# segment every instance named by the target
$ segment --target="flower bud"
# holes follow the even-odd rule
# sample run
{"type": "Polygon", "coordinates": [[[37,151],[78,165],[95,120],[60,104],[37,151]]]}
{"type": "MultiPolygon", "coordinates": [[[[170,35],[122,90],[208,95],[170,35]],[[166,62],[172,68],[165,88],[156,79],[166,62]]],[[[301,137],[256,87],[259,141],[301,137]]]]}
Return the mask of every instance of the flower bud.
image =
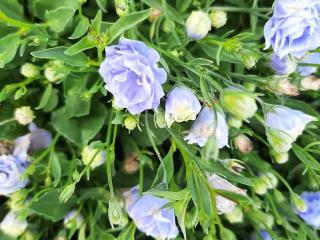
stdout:
{"type": "Polygon", "coordinates": [[[268,187],[267,185],[262,179],[258,178],[259,179],[255,179],[253,188],[254,192],[260,195],[264,195],[267,191],[268,187]]]}
{"type": "Polygon", "coordinates": [[[27,230],[24,234],[23,236],[23,240],[33,240],[37,239],[35,234],[31,231],[27,230]]]}
{"type": "Polygon", "coordinates": [[[278,180],[275,175],[271,172],[268,172],[260,176],[260,177],[264,182],[267,186],[268,189],[272,189],[276,187],[278,183],[278,180]]]}
{"type": "Polygon", "coordinates": [[[157,127],[161,128],[165,128],[167,125],[165,118],[165,114],[162,108],[159,108],[157,112],[156,112],[154,116],[155,118],[155,122],[157,127]]]}
{"type": "Polygon", "coordinates": [[[271,83],[272,89],[273,87],[275,91],[281,95],[294,96],[298,96],[299,94],[299,92],[297,86],[289,82],[287,78],[284,78],[284,79],[273,81],[271,83]]]}
{"type": "Polygon", "coordinates": [[[271,154],[275,162],[279,164],[283,164],[285,163],[289,160],[289,156],[288,152],[276,153],[278,152],[272,151],[271,154]]]}
{"type": "Polygon", "coordinates": [[[217,10],[213,10],[210,14],[209,17],[210,15],[211,25],[215,28],[220,28],[224,26],[226,24],[227,20],[227,16],[226,12],[217,10]]]}
{"type": "Polygon", "coordinates": [[[129,9],[127,3],[127,1],[125,0],[115,0],[115,6],[117,15],[120,17],[127,15],[129,13],[129,9]]]}
{"type": "Polygon", "coordinates": [[[201,11],[192,11],[186,22],[186,31],[189,38],[195,40],[199,40],[205,37],[211,29],[211,21],[209,17],[205,12],[201,11]]]}
{"type": "Polygon", "coordinates": [[[240,120],[232,116],[230,117],[229,117],[228,121],[228,125],[231,127],[233,127],[237,129],[241,128],[242,124],[242,120],[240,120]]]}
{"type": "Polygon", "coordinates": [[[189,88],[183,87],[175,87],[168,95],[165,106],[165,119],[169,128],[173,122],[182,122],[191,120],[195,120],[197,115],[201,111],[201,106],[197,98],[193,92],[189,88]]]}
{"type": "Polygon", "coordinates": [[[224,108],[227,110],[238,119],[241,120],[246,120],[254,115],[257,110],[257,106],[255,101],[255,97],[251,94],[235,88],[226,88],[220,97],[221,102],[224,108]]]}
{"type": "Polygon", "coordinates": [[[119,202],[114,198],[109,201],[108,215],[109,221],[113,229],[115,224],[116,225],[125,226],[128,221],[127,217],[124,213],[121,207],[119,202]]]}
{"type": "Polygon", "coordinates": [[[64,224],[66,228],[70,229],[74,227],[77,229],[79,229],[82,225],[84,222],[83,216],[78,212],[75,210],[71,210],[73,211],[68,212],[65,217],[64,220],[64,224]]]}
{"type": "Polygon", "coordinates": [[[254,92],[256,88],[256,84],[254,83],[246,82],[245,81],[244,86],[248,91],[253,92],[254,92]]]}
{"type": "Polygon", "coordinates": [[[241,208],[242,207],[236,206],[233,210],[224,214],[224,215],[228,221],[232,224],[237,223],[241,223],[243,220],[243,212],[241,208]]]}
{"type": "Polygon", "coordinates": [[[134,174],[139,168],[139,164],[137,160],[137,156],[136,153],[132,153],[129,157],[125,159],[123,167],[125,172],[129,174],[134,174]]]}
{"type": "Polygon", "coordinates": [[[81,159],[84,165],[88,165],[90,162],[91,160],[90,168],[93,169],[101,165],[105,162],[106,158],[106,152],[104,151],[100,151],[97,149],[90,146],[84,146],[84,147],[81,153],[81,159]],[[99,151],[97,154],[95,153],[98,151],[99,151]],[[91,159],[94,157],[94,160],[91,159]]]}
{"type": "Polygon", "coordinates": [[[124,126],[130,131],[134,130],[135,129],[137,125],[137,121],[136,117],[130,115],[126,117],[124,121],[124,126]]]}
{"type": "Polygon", "coordinates": [[[23,106],[19,108],[16,108],[14,115],[15,120],[20,124],[22,125],[26,125],[30,124],[33,120],[35,118],[34,113],[30,106],[23,106]]]}
{"type": "Polygon", "coordinates": [[[298,195],[294,193],[291,194],[291,199],[292,203],[297,210],[297,211],[302,212],[302,213],[307,211],[307,206],[304,200],[298,195]]]}
{"type": "Polygon", "coordinates": [[[162,15],[162,11],[158,9],[153,8],[151,14],[149,18],[148,18],[150,22],[153,22],[157,20],[159,16],[160,16],[162,15]]]}
{"type": "Polygon", "coordinates": [[[0,228],[2,232],[14,238],[18,238],[26,229],[28,225],[27,221],[25,220],[20,219],[20,217],[16,215],[17,214],[12,211],[10,211],[4,218],[1,223],[0,228]]]}
{"type": "Polygon", "coordinates": [[[12,211],[17,212],[25,208],[26,206],[26,200],[28,193],[27,195],[27,191],[21,190],[10,194],[10,197],[8,201],[7,200],[8,205],[12,211]]]}
{"type": "Polygon", "coordinates": [[[52,60],[54,61],[49,62],[45,69],[44,74],[47,80],[54,83],[58,82],[62,80],[67,76],[68,72],[68,71],[65,67],[62,61],[56,60],[52,60]]]}
{"type": "Polygon", "coordinates": [[[246,154],[251,152],[253,148],[252,143],[252,142],[246,135],[242,134],[236,137],[234,141],[235,143],[236,148],[242,153],[244,153],[246,154]]]}
{"type": "Polygon", "coordinates": [[[169,33],[172,32],[172,31],[175,27],[175,23],[173,21],[166,19],[165,19],[162,24],[162,29],[165,33],[169,33]]]}
{"type": "Polygon", "coordinates": [[[256,58],[254,54],[249,51],[247,51],[243,50],[241,54],[242,60],[246,68],[249,69],[253,68],[256,64],[257,59],[256,58]]]}
{"type": "Polygon", "coordinates": [[[25,77],[29,78],[33,78],[39,75],[40,74],[40,70],[39,67],[33,64],[30,63],[26,63],[22,65],[20,69],[20,73],[25,77]]]}
{"type": "Polygon", "coordinates": [[[306,77],[301,80],[301,85],[304,91],[305,90],[312,90],[316,91],[320,90],[320,78],[317,78],[313,76],[308,76],[310,77],[306,77]]]}
{"type": "Polygon", "coordinates": [[[225,168],[234,173],[238,175],[242,172],[243,168],[244,169],[246,168],[242,165],[240,164],[243,163],[239,160],[235,159],[224,159],[223,161],[222,159],[222,164],[223,164],[225,168]]]}

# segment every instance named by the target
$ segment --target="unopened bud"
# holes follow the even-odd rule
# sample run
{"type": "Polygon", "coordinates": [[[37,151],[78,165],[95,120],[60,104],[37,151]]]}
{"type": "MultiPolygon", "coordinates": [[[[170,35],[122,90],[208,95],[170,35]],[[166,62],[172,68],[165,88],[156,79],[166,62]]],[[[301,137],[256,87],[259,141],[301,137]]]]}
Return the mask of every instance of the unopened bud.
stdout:
{"type": "Polygon", "coordinates": [[[297,86],[289,82],[287,78],[283,79],[280,80],[276,82],[278,83],[274,83],[276,87],[276,89],[275,89],[279,94],[284,95],[291,96],[295,96],[299,95],[299,92],[297,86]]]}
{"type": "Polygon", "coordinates": [[[315,91],[320,90],[320,78],[318,78],[314,76],[310,76],[303,78],[301,81],[301,85],[304,91],[305,90],[313,90],[315,91]]]}
{"type": "Polygon", "coordinates": [[[115,0],[115,6],[117,15],[120,17],[127,15],[129,13],[129,9],[127,3],[127,1],[125,0],[115,0]]]}
{"type": "Polygon", "coordinates": [[[264,195],[267,191],[268,188],[267,185],[262,179],[258,178],[259,179],[255,179],[253,188],[254,192],[260,195],[264,195]]]}
{"type": "Polygon", "coordinates": [[[236,159],[224,159],[223,161],[222,159],[222,164],[223,164],[225,168],[234,173],[238,175],[242,172],[243,168],[244,169],[246,168],[243,166],[241,161],[236,159]]]}
{"type": "Polygon", "coordinates": [[[20,73],[25,77],[29,78],[33,78],[39,75],[40,74],[40,70],[39,67],[33,64],[30,63],[26,63],[22,65],[20,69],[20,73]]]}
{"type": "Polygon", "coordinates": [[[73,211],[68,212],[65,217],[64,220],[64,224],[66,228],[70,229],[74,227],[74,228],[79,229],[82,225],[84,223],[84,219],[82,215],[78,212],[75,210],[71,210],[73,211]]]}
{"type": "Polygon", "coordinates": [[[125,159],[123,167],[125,172],[129,174],[134,174],[139,168],[139,164],[137,160],[137,156],[136,153],[132,153],[129,157],[125,159]]]}
{"type": "Polygon", "coordinates": [[[246,68],[249,69],[253,68],[256,64],[256,62],[257,60],[255,55],[249,51],[245,50],[241,53],[242,60],[246,68]]]}
{"type": "Polygon", "coordinates": [[[253,94],[234,88],[228,88],[223,91],[223,92],[220,97],[221,102],[224,108],[230,112],[233,116],[240,120],[246,120],[254,115],[257,110],[257,106],[255,101],[255,97],[253,94]]]}
{"type": "Polygon", "coordinates": [[[0,226],[1,231],[6,234],[10,236],[15,239],[23,233],[26,229],[28,225],[27,221],[23,219],[15,213],[12,211],[10,211],[4,218],[1,223],[0,226]]]}
{"type": "Polygon", "coordinates": [[[44,73],[45,76],[48,81],[56,83],[62,80],[67,76],[68,72],[62,61],[56,60],[50,62],[49,63],[46,67],[44,73]]]}
{"type": "Polygon", "coordinates": [[[232,224],[237,223],[241,223],[243,220],[243,212],[241,208],[242,207],[237,206],[235,207],[234,207],[232,211],[228,212],[227,211],[224,215],[228,221],[232,224]]]}
{"type": "Polygon", "coordinates": [[[226,24],[227,20],[227,16],[226,12],[217,10],[213,10],[210,14],[209,17],[210,15],[211,25],[215,28],[220,28],[224,26],[226,24]]]}
{"type": "Polygon", "coordinates": [[[292,203],[297,210],[297,211],[302,212],[306,212],[307,210],[307,206],[304,200],[298,195],[294,193],[291,194],[291,199],[292,203]]]}
{"type": "Polygon", "coordinates": [[[137,125],[137,121],[136,117],[130,115],[126,117],[124,121],[124,126],[130,131],[134,130],[135,129],[137,125]]]}
{"type": "Polygon", "coordinates": [[[252,143],[252,142],[246,135],[242,134],[236,137],[234,141],[235,143],[236,148],[242,153],[244,153],[246,154],[251,152],[253,148],[252,143]]]}
{"type": "Polygon", "coordinates": [[[202,11],[192,11],[186,22],[186,30],[188,37],[194,40],[199,40],[205,37],[211,29],[211,21],[207,13],[206,13],[202,11]]]}
{"type": "Polygon", "coordinates": [[[157,9],[154,9],[153,7],[151,14],[149,18],[148,18],[150,22],[153,22],[157,20],[159,16],[163,15],[162,14],[161,10],[157,9]]]}
{"type": "Polygon", "coordinates": [[[154,116],[155,118],[155,122],[157,127],[161,128],[165,128],[167,125],[165,118],[165,114],[162,108],[159,108],[157,112],[156,112],[154,116]]]}
{"type": "Polygon", "coordinates": [[[81,159],[84,165],[88,165],[90,162],[90,168],[93,169],[101,165],[105,162],[106,158],[106,153],[105,151],[101,151],[97,149],[90,146],[84,146],[84,147],[81,153],[81,159]]]}
{"type": "Polygon", "coordinates": [[[33,120],[35,118],[34,113],[30,106],[23,106],[21,107],[16,109],[14,115],[15,120],[20,124],[22,125],[26,125],[30,124],[33,120]]]}
{"type": "Polygon", "coordinates": [[[289,156],[288,152],[278,153],[274,151],[271,151],[271,154],[275,162],[279,164],[283,164],[285,163],[289,160],[289,156]]]}
{"type": "Polygon", "coordinates": [[[114,228],[114,224],[115,225],[125,226],[128,221],[127,217],[124,213],[119,202],[114,198],[109,201],[108,215],[109,221],[113,229],[114,228]]]}
{"type": "Polygon", "coordinates": [[[162,24],[162,29],[165,33],[169,33],[172,32],[172,31],[175,27],[175,23],[173,21],[166,19],[165,19],[162,24]]]}
{"type": "Polygon", "coordinates": [[[237,129],[241,128],[242,124],[242,120],[240,120],[236,118],[231,116],[228,120],[228,125],[231,127],[233,127],[237,129]]]}
{"type": "Polygon", "coordinates": [[[272,189],[276,187],[278,183],[278,180],[275,175],[271,172],[268,172],[264,174],[259,177],[266,183],[268,189],[272,189]]]}
{"type": "Polygon", "coordinates": [[[26,201],[27,195],[28,197],[27,191],[21,190],[16,192],[15,192],[11,194],[9,200],[7,201],[8,205],[12,211],[17,212],[25,208],[26,206],[26,201]]]}

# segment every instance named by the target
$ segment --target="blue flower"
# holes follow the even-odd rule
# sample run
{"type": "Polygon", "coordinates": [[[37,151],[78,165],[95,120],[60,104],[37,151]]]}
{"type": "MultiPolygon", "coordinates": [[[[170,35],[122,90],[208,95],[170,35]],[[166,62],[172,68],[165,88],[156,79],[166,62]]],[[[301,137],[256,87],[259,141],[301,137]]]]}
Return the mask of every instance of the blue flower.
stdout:
{"type": "MultiPolygon", "coordinates": [[[[299,66],[298,68],[298,72],[299,72],[301,76],[310,76],[312,74],[317,72],[317,66],[299,66]]],[[[316,64],[320,65],[320,53],[310,53],[302,62],[302,63],[309,64],[316,64]]]]}
{"type": "Polygon", "coordinates": [[[124,195],[126,202],[126,207],[128,214],[133,220],[139,230],[154,238],[163,240],[166,239],[171,239],[177,237],[178,233],[179,232],[175,222],[175,218],[174,209],[166,207],[168,203],[167,199],[157,197],[149,195],[138,196],[138,187],[135,187],[124,193],[124,195]]]}
{"type": "Polygon", "coordinates": [[[187,121],[191,120],[195,120],[197,115],[201,111],[201,106],[197,98],[193,92],[189,89],[185,87],[175,87],[169,94],[166,101],[165,110],[165,119],[169,128],[174,121],[179,122],[187,121]]]}
{"type": "Polygon", "coordinates": [[[48,146],[51,141],[51,134],[45,130],[37,128],[35,124],[30,124],[29,129],[30,133],[27,134],[16,139],[14,144],[14,148],[11,154],[6,155],[4,154],[0,156],[0,195],[4,195],[7,196],[12,193],[17,191],[25,187],[28,182],[28,180],[22,178],[22,174],[23,175],[28,165],[29,152],[35,151],[48,146]]]}
{"type": "Polygon", "coordinates": [[[143,42],[127,39],[121,39],[118,45],[107,46],[105,50],[106,54],[106,58],[102,63],[100,67],[99,72],[106,83],[105,88],[113,94],[114,100],[114,105],[121,108],[127,108],[129,112],[133,115],[143,112],[144,110],[151,109],[157,110],[160,103],[160,99],[164,96],[164,93],[161,85],[166,81],[167,75],[164,69],[157,66],[160,57],[157,51],[147,46],[143,42]]]}
{"type": "Polygon", "coordinates": [[[304,192],[301,196],[305,203],[307,207],[306,211],[305,212],[301,212],[297,211],[297,214],[308,224],[316,227],[320,227],[320,193],[319,191],[317,192],[304,192]]]}
{"type": "Polygon", "coordinates": [[[295,71],[297,66],[297,65],[294,59],[291,59],[293,58],[287,55],[282,58],[281,58],[276,54],[272,54],[270,57],[270,67],[272,68],[276,75],[281,75],[279,76],[285,75],[289,75],[295,71]]]}
{"type": "Polygon", "coordinates": [[[264,34],[266,42],[266,48],[272,46],[275,53],[281,58],[289,54],[299,58],[305,55],[308,50],[314,50],[320,46],[320,0],[279,0],[275,2],[273,15],[264,26],[264,34]]]}
{"type": "Polygon", "coordinates": [[[197,118],[193,124],[188,134],[184,139],[190,144],[197,144],[202,148],[213,133],[214,134],[219,148],[223,148],[223,147],[228,145],[228,129],[227,124],[223,115],[216,111],[212,111],[209,107],[204,107],[199,114],[197,118]]]}
{"type": "MultiPolygon", "coordinates": [[[[260,238],[264,239],[265,240],[272,240],[271,236],[269,235],[267,231],[263,230],[260,230],[259,232],[260,238]]],[[[256,235],[252,234],[251,239],[252,240],[259,240],[254,236],[256,235]]]]}

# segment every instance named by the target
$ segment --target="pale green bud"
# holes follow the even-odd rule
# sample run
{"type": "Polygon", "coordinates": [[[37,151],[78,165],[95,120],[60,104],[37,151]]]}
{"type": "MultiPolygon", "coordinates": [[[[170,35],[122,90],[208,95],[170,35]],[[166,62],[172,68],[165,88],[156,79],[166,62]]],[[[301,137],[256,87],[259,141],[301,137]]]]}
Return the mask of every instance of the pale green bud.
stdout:
{"type": "Polygon", "coordinates": [[[24,209],[26,206],[26,200],[28,193],[27,195],[27,191],[21,190],[10,194],[10,197],[8,201],[7,200],[8,205],[12,211],[17,212],[24,209]]]}
{"type": "Polygon", "coordinates": [[[33,64],[29,63],[26,63],[21,66],[20,71],[21,75],[23,75],[25,77],[29,78],[33,78],[39,75],[40,73],[40,68],[37,66],[33,64]]]}
{"type": "Polygon", "coordinates": [[[275,175],[271,172],[268,172],[264,174],[259,177],[266,183],[268,189],[272,189],[276,187],[278,183],[278,180],[275,175]]]}
{"type": "Polygon", "coordinates": [[[253,188],[254,192],[260,195],[264,195],[267,191],[268,187],[267,185],[262,179],[258,178],[259,179],[255,179],[253,188]]]}
{"type": "Polygon", "coordinates": [[[119,202],[114,198],[109,201],[108,215],[109,221],[113,229],[114,228],[114,224],[115,225],[125,226],[128,221],[127,217],[124,213],[119,202]]]}
{"type": "Polygon", "coordinates": [[[224,215],[228,221],[232,224],[237,223],[241,223],[243,220],[243,212],[241,208],[242,207],[236,206],[233,210],[224,214],[224,215]]]}
{"type": "Polygon", "coordinates": [[[253,92],[254,92],[256,88],[256,84],[247,82],[243,84],[245,85],[244,86],[248,91],[253,92]]]}
{"type": "Polygon", "coordinates": [[[22,125],[26,125],[30,124],[33,120],[35,118],[34,113],[30,106],[23,106],[19,108],[16,108],[14,115],[15,120],[20,124],[22,125]]]}
{"type": "Polygon", "coordinates": [[[298,195],[294,193],[291,194],[291,199],[292,203],[299,212],[305,212],[307,210],[307,206],[303,199],[298,195]]]}
{"type": "Polygon", "coordinates": [[[162,24],[162,29],[165,33],[169,33],[172,32],[172,31],[175,27],[175,23],[172,21],[168,21],[170,20],[165,19],[162,24]]]}
{"type": "Polygon", "coordinates": [[[242,124],[242,120],[240,120],[236,118],[231,116],[232,117],[229,117],[228,121],[228,125],[231,127],[233,127],[237,129],[241,128],[242,124]]]}
{"type": "Polygon", "coordinates": [[[160,128],[165,128],[167,125],[165,118],[165,114],[162,108],[159,108],[157,112],[155,113],[154,118],[155,116],[155,121],[156,125],[160,128]]]}
{"type": "Polygon", "coordinates": [[[238,175],[240,174],[245,167],[243,166],[241,161],[236,159],[224,159],[223,161],[222,159],[222,164],[223,164],[225,168],[234,173],[238,175]]]}
{"type": "Polygon", "coordinates": [[[227,16],[226,12],[218,10],[213,10],[210,14],[209,16],[211,21],[211,25],[215,28],[220,28],[224,26],[226,24],[227,20],[227,16]]]}
{"type": "Polygon", "coordinates": [[[128,5],[126,0],[115,0],[115,6],[117,15],[120,17],[127,15],[129,12],[129,10],[128,5]]]}
{"type": "Polygon", "coordinates": [[[235,88],[226,88],[220,97],[221,102],[224,108],[227,110],[238,119],[241,120],[246,120],[249,118],[253,117],[255,113],[257,110],[257,106],[255,101],[255,97],[251,94],[235,88]]]}
{"type": "Polygon", "coordinates": [[[56,60],[49,62],[44,71],[44,74],[47,80],[54,83],[58,82],[62,80],[67,76],[68,72],[68,71],[65,67],[62,61],[56,60]]]}
{"type": "Polygon", "coordinates": [[[249,51],[242,51],[241,55],[242,59],[243,62],[246,68],[249,69],[253,68],[256,64],[257,59],[256,58],[254,54],[253,54],[249,51]]]}
{"type": "Polygon", "coordinates": [[[105,151],[101,151],[97,149],[90,146],[84,146],[84,147],[81,153],[81,159],[84,165],[88,165],[90,162],[92,160],[90,167],[93,169],[101,165],[105,162],[106,158],[106,154],[105,151]],[[93,159],[94,156],[94,160],[91,159],[93,159]],[[97,152],[98,150],[98,154],[97,152]]]}
{"type": "Polygon", "coordinates": [[[289,156],[288,152],[286,152],[278,153],[274,151],[272,151],[271,154],[275,162],[279,164],[283,164],[287,162],[288,162],[289,158],[289,156]]]}
{"type": "Polygon", "coordinates": [[[137,125],[137,121],[136,117],[130,115],[126,117],[124,121],[124,126],[130,131],[134,130],[135,129],[137,125]]]}

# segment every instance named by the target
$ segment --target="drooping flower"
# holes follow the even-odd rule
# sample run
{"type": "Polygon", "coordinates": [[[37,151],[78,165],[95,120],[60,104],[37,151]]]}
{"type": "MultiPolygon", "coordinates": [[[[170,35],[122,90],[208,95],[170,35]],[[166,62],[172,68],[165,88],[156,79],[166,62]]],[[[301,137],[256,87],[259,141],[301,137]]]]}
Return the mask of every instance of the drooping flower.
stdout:
{"type": "MultiPolygon", "coordinates": [[[[246,194],[246,190],[239,188],[231,183],[225,179],[215,174],[212,174],[208,179],[209,184],[210,184],[213,189],[218,189],[233,192],[239,194],[247,195],[246,194]]],[[[219,214],[227,213],[233,211],[233,210],[237,204],[237,203],[233,201],[219,195],[217,195],[216,198],[216,204],[219,214]]]]}
{"type": "Polygon", "coordinates": [[[99,71],[104,80],[106,89],[114,95],[114,105],[121,108],[127,108],[129,112],[133,115],[143,112],[144,110],[151,109],[157,110],[160,103],[160,100],[164,95],[161,84],[162,84],[166,81],[167,75],[163,68],[159,68],[157,64],[160,58],[158,52],[144,44],[143,42],[123,38],[119,42],[119,44],[111,46],[107,46],[105,50],[106,54],[106,58],[101,65],[99,71]]]}
{"type": "MultiPolygon", "coordinates": [[[[299,72],[301,76],[309,76],[314,73],[316,73],[319,67],[315,66],[299,66],[298,68],[298,72],[299,72]]],[[[316,52],[317,53],[312,53],[308,55],[307,56],[301,63],[306,64],[316,64],[320,65],[320,53],[316,52]]]]}
{"type": "Polygon", "coordinates": [[[20,137],[15,140],[14,147],[11,153],[7,154],[0,155],[0,195],[4,195],[7,196],[12,193],[17,191],[25,187],[28,182],[27,180],[22,178],[22,176],[26,169],[28,165],[28,154],[33,151],[38,150],[49,145],[51,141],[51,134],[46,131],[42,129],[38,129],[35,124],[30,124],[29,129],[30,133],[20,137]]]}
{"type": "Polygon", "coordinates": [[[302,1],[298,0],[279,0],[275,2],[273,15],[264,26],[264,34],[266,42],[266,48],[272,47],[275,53],[281,58],[282,58],[289,54],[299,58],[305,55],[308,50],[314,50],[320,46],[320,0],[306,0],[302,1]]]}
{"type": "Polygon", "coordinates": [[[286,152],[290,150],[293,142],[295,142],[299,135],[301,134],[308,123],[315,120],[315,117],[306,114],[298,110],[294,110],[284,106],[274,105],[265,115],[265,120],[267,128],[266,130],[267,138],[269,142],[275,151],[281,153],[286,152]]]}
{"type": "Polygon", "coordinates": [[[194,40],[199,40],[205,37],[211,29],[211,21],[207,13],[206,13],[202,11],[192,11],[186,22],[186,30],[188,37],[194,40]]]}
{"type": "Polygon", "coordinates": [[[307,208],[306,211],[302,212],[301,211],[297,211],[297,214],[308,224],[316,227],[320,227],[320,192],[304,192],[301,196],[306,205],[307,208]]]}
{"type": "Polygon", "coordinates": [[[1,223],[0,227],[1,231],[10,236],[14,238],[18,238],[26,229],[28,225],[27,221],[26,220],[22,220],[12,211],[10,211],[4,218],[1,223]]]}
{"type": "Polygon", "coordinates": [[[175,218],[174,209],[166,207],[168,200],[164,198],[161,198],[150,195],[146,195],[138,196],[138,187],[135,187],[124,193],[125,200],[126,204],[126,208],[128,215],[132,218],[136,225],[139,230],[154,238],[163,240],[168,239],[176,238],[179,232],[175,222],[175,218]]]}
{"type": "Polygon", "coordinates": [[[73,224],[76,229],[79,229],[84,222],[83,216],[78,212],[75,210],[71,210],[73,211],[68,212],[64,218],[64,223],[65,227],[69,229],[73,227],[73,224]]]}
{"type": "Polygon", "coordinates": [[[191,120],[195,120],[197,115],[201,111],[201,106],[197,98],[193,92],[189,89],[185,87],[175,87],[169,94],[166,101],[165,110],[165,119],[169,128],[174,121],[178,122],[182,122],[191,120]]]}
{"type": "Polygon", "coordinates": [[[223,107],[228,111],[235,117],[241,120],[246,120],[254,115],[257,110],[257,106],[255,100],[255,96],[251,94],[241,90],[233,87],[228,87],[230,88],[225,89],[221,95],[220,96],[220,100],[223,107]]]}
{"type": "Polygon", "coordinates": [[[276,54],[274,52],[270,57],[270,67],[272,68],[276,75],[284,76],[289,75],[294,72],[295,72],[297,65],[296,61],[291,57],[287,55],[281,58],[276,54]]]}
{"type": "Polygon", "coordinates": [[[192,126],[188,134],[184,139],[190,144],[197,144],[202,148],[213,133],[217,142],[218,148],[222,148],[228,145],[228,127],[225,119],[223,115],[216,111],[212,111],[209,107],[204,107],[199,114],[192,126]]]}

